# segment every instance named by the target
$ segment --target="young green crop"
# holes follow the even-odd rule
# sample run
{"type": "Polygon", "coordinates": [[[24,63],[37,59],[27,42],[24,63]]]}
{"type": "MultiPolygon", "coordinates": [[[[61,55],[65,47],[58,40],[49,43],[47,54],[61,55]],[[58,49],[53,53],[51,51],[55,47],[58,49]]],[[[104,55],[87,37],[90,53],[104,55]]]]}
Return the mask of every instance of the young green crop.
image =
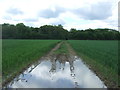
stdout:
{"type": "Polygon", "coordinates": [[[118,82],[118,41],[108,41],[92,40],[70,40],[68,41],[80,57],[98,73],[101,77],[102,78],[105,80],[110,87],[116,87],[118,82]]]}
{"type": "Polygon", "coordinates": [[[40,57],[44,55],[54,47],[59,41],[60,40],[3,40],[2,46],[3,44],[2,51],[3,49],[2,54],[2,64],[3,80],[5,80],[9,77],[7,76],[13,76],[18,72],[20,71],[28,65],[34,62],[40,58],[40,57]]]}

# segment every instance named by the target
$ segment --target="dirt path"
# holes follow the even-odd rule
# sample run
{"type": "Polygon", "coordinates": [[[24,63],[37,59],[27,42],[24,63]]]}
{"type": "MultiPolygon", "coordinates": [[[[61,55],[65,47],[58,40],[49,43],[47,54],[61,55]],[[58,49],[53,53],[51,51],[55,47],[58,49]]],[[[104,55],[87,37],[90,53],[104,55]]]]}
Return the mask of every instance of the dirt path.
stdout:
{"type": "Polygon", "coordinates": [[[63,42],[61,42],[57,44],[46,56],[46,57],[50,57],[53,56],[54,51],[55,51],[60,48],[60,47],[63,42]]]}
{"type": "Polygon", "coordinates": [[[49,53],[42,57],[41,58],[40,60],[51,60],[55,57],[54,52],[58,49],[59,49],[61,45],[63,42],[61,42],[57,44],[49,53]]]}
{"type": "Polygon", "coordinates": [[[77,54],[76,53],[67,42],[66,45],[68,48],[68,52],[69,50],[70,55],[76,56],[77,54]]]}
{"type": "Polygon", "coordinates": [[[60,62],[64,62],[65,63],[66,61],[71,62],[74,61],[74,58],[75,58],[76,54],[75,51],[71,47],[66,41],[63,41],[57,44],[55,47],[55,48],[52,49],[46,56],[42,58],[42,59],[44,58],[44,59],[46,59],[46,60],[52,60],[53,61],[59,60],[60,62]],[[65,49],[61,47],[64,44],[66,46],[66,51],[67,51],[67,53],[63,52],[58,54],[54,52],[58,50],[62,50],[62,49],[65,49]],[[60,48],[61,47],[61,48],[60,48]]]}
{"type": "Polygon", "coordinates": [[[56,47],[52,49],[46,56],[41,58],[43,60],[50,60],[52,62],[52,66],[50,72],[52,72],[56,71],[56,66],[57,68],[56,63],[57,61],[62,64],[65,65],[66,62],[69,62],[71,71],[73,71],[74,68],[73,63],[77,57],[76,53],[75,52],[71,47],[66,41],[63,41],[61,42],[55,46],[56,47]],[[57,50],[59,52],[61,50],[65,51],[63,50],[66,49],[65,52],[59,53],[55,53],[57,50]],[[64,49],[62,46],[62,45],[66,47],[64,49]],[[66,52],[67,50],[67,54],[66,52]]]}

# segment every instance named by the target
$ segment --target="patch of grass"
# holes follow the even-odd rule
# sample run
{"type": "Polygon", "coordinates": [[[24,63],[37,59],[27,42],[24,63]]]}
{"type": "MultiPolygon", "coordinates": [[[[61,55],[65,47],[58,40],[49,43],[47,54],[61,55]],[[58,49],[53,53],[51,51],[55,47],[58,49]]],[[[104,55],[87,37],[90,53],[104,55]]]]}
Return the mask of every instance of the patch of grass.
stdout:
{"type": "Polygon", "coordinates": [[[2,66],[3,72],[2,70],[3,76],[3,81],[4,81],[13,76],[20,71],[30,64],[31,64],[37,60],[42,56],[44,55],[54,47],[60,40],[3,40],[2,46],[3,44],[2,50],[3,48],[2,53],[2,66]]]}
{"type": "Polygon", "coordinates": [[[67,55],[68,54],[68,50],[66,44],[66,43],[67,42],[63,41],[59,48],[55,51],[53,52],[56,54],[66,54],[67,55]]]}
{"type": "Polygon", "coordinates": [[[82,59],[95,71],[96,71],[96,72],[99,76],[100,77],[102,78],[109,88],[110,87],[117,87],[118,85],[118,41],[108,41],[92,40],[70,40],[68,41],[73,48],[82,59]]]}

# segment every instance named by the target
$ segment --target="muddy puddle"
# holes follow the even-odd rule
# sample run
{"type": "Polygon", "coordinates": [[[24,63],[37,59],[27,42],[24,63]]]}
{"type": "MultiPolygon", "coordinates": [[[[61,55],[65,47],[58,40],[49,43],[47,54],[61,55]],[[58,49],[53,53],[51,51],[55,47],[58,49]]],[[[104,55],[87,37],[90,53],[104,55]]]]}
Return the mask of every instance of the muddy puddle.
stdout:
{"type": "Polygon", "coordinates": [[[106,88],[106,87],[102,81],[83,63],[81,59],[76,56],[74,56],[71,58],[70,59],[72,60],[63,60],[67,56],[62,55],[61,57],[57,56],[57,58],[56,60],[54,56],[52,60],[50,58],[45,60],[41,60],[30,67],[21,74],[18,76],[13,80],[5,87],[9,88],[106,88]]]}

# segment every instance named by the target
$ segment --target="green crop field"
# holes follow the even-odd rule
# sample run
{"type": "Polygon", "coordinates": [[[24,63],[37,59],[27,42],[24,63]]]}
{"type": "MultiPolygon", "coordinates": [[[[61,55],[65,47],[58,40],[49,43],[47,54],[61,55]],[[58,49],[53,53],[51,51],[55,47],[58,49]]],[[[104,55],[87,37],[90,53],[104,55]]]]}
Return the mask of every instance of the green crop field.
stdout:
{"type": "Polygon", "coordinates": [[[24,68],[28,65],[39,59],[40,57],[44,55],[54,47],[60,40],[3,40],[2,45],[3,46],[2,49],[2,64],[3,80],[5,80],[15,75],[24,68]]]}
{"type": "Polygon", "coordinates": [[[116,87],[118,83],[118,41],[108,41],[92,40],[70,40],[68,41],[73,48],[77,53],[91,68],[103,79],[105,83],[107,83],[108,86],[112,87],[116,87]]]}

